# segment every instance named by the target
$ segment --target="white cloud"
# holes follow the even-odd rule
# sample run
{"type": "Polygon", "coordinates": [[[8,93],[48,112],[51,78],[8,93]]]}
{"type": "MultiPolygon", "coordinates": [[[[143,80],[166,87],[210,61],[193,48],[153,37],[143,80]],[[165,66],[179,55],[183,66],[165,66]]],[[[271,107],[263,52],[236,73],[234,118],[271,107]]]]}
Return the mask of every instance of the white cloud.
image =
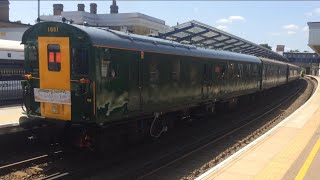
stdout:
{"type": "Polygon", "coordinates": [[[219,29],[223,31],[227,31],[228,29],[228,27],[226,26],[221,25],[216,27],[218,29],[219,29]]]}
{"type": "Polygon", "coordinates": [[[295,34],[297,33],[294,31],[288,31],[287,33],[290,35],[295,34]]]}
{"type": "Polygon", "coordinates": [[[310,31],[309,30],[308,26],[304,26],[306,27],[303,27],[302,31],[306,32],[310,31]]]}
{"type": "Polygon", "coordinates": [[[226,23],[231,23],[237,21],[241,21],[245,22],[245,18],[241,16],[230,16],[227,18],[223,18],[216,21],[216,23],[223,23],[221,24],[226,23]]]}
{"type": "Polygon", "coordinates": [[[310,12],[305,13],[305,15],[310,17],[311,16],[315,16],[320,15],[320,8],[316,8],[314,9],[310,12]]]}
{"type": "Polygon", "coordinates": [[[217,23],[230,23],[230,20],[226,19],[222,18],[224,19],[220,19],[215,22],[217,23]]]}
{"type": "Polygon", "coordinates": [[[308,12],[304,14],[306,15],[304,16],[312,16],[312,12],[308,12]]]}
{"type": "Polygon", "coordinates": [[[320,8],[317,8],[313,10],[312,14],[315,15],[319,15],[320,13],[320,8]]]}
{"type": "Polygon", "coordinates": [[[281,34],[277,32],[273,32],[272,34],[271,32],[271,36],[280,36],[281,34]]]}
{"type": "Polygon", "coordinates": [[[285,25],[281,28],[288,30],[292,30],[290,31],[294,30],[298,30],[299,28],[300,27],[294,24],[287,24],[289,25],[285,25]]]}
{"type": "Polygon", "coordinates": [[[199,11],[199,8],[195,7],[194,7],[193,11],[196,13],[200,12],[199,11]]]}
{"type": "Polygon", "coordinates": [[[245,18],[241,16],[229,16],[229,20],[234,21],[238,20],[241,21],[245,21],[245,18]]]}

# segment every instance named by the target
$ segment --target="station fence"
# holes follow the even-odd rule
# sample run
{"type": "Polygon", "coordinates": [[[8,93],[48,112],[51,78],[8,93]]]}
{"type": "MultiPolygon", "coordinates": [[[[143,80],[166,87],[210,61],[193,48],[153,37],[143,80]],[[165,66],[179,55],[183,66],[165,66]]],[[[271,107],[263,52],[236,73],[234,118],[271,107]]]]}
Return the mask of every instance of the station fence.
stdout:
{"type": "Polygon", "coordinates": [[[9,105],[20,104],[22,101],[22,93],[21,80],[23,80],[22,74],[20,71],[14,72],[16,71],[10,71],[4,72],[2,71],[0,75],[0,106],[9,105]]]}

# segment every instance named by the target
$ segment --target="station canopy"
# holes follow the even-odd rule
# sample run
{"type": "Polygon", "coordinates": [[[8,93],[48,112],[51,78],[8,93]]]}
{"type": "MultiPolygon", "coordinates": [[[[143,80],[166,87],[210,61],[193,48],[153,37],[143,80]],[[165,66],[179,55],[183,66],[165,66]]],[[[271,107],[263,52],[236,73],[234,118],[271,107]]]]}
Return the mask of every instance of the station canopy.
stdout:
{"type": "Polygon", "coordinates": [[[246,40],[218,29],[202,23],[195,21],[190,21],[185,23],[175,26],[160,32],[154,36],[160,38],[178,42],[184,44],[188,44],[210,49],[229,51],[239,53],[253,55],[259,57],[263,57],[280,61],[288,62],[288,59],[281,55],[266,48],[246,40]]]}

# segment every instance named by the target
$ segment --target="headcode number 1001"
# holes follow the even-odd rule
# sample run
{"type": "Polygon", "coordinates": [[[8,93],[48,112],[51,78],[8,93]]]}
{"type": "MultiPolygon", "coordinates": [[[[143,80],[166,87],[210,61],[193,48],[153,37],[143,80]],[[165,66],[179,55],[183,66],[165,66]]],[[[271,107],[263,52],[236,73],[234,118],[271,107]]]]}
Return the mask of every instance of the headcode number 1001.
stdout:
{"type": "Polygon", "coordinates": [[[52,33],[53,32],[59,32],[59,28],[57,27],[48,27],[48,32],[52,33]]]}

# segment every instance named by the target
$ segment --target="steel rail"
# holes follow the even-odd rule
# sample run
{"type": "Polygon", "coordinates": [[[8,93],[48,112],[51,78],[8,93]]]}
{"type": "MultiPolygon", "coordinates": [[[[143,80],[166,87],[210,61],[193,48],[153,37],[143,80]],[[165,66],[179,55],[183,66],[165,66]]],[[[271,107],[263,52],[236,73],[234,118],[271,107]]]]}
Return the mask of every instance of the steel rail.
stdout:
{"type": "MultiPolygon", "coordinates": [[[[14,168],[15,169],[21,169],[23,167],[28,167],[28,164],[37,163],[37,162],[45,160],[51,156],[50,154],[43,154],[45,155],[41,155],[27,159],[12,163],[6,165],[0,166],[0,170],[1,172],[0,174],[3,174],[3,172],[7,172],[14,168]]],[[[59,154],[63,152],[64,151],[59,150],[52,153],[53,154],[59,154]]],[[[39,162],[38,164],[40,164],[39,162]]]]}

